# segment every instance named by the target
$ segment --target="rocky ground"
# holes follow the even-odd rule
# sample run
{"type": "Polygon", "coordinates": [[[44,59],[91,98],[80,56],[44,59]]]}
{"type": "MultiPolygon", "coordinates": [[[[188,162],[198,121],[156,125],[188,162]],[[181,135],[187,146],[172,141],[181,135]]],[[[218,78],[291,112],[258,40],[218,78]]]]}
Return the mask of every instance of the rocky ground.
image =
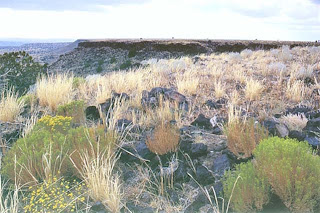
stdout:
{"type": "MultiPolygon", "coordinates": [[[[214,212],[206,193],[206,189],[212,201],[214,200],[213,188],[217,196],[222,196],[222,179],[225,171],[233,168],[237,164],[251,160],[251,158],[241,158],[230,151],[223,129],[234,115],[242,119],[252,118],[266,128],[270,134],[283,138],[288,137],[307,142],[317,151],[320,145],[320,113],[319,109],[320,91],[320,47],[309,47],[310,43],[290,43],[292,48],[277,42],[241,41],[228,42],[224,41],[139,41],[94,41],[80,43],[75,50],[62,56],[50,66],[51,72],[72,72],[77,76],[84,76],[73,93],[73,99],[85,101],[86,126],[98,125],[110,111],[117,111],[116,126],[119,132],[128,131],[119,149],[121,155],[117,168],[123,182],[124,206],[120,212],[214,212]],[[170,152],[159,156],[152,152],[148,146],[148,136],[154,132],[158,122],[165,122],[177,128],[179,133],[179,148],[174,152],[170,152]],[[116,107],[116,100],[121,100],[121,104],[116,107]],[[249,49],[261,49],[255,51],[249,49]]],[[[1,123],[1,137],[11,146],[22,133],[33,111],[38,111],[38,118],[46,114],[56,114],[42,106],[36,100],[34,104],[26,106],[21,118],[13,123],[1,123]]],[[[286,208],[278,202],[278,198],[273,198],[266,210],[288,212],[286,208]]],[[[101,202],[92,202],[91,212],[108,212],[101,202]]]]}

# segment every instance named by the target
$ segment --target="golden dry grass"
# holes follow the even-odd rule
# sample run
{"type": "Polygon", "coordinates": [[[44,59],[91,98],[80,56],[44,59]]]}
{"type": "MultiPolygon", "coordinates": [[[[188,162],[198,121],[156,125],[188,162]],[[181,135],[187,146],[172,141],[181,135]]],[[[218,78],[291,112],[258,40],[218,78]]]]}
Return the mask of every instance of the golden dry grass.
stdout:
{"type": "Polygon", "coordinates": [[[198,78],[196,73],[192,70],[188,71],[183,74],[176,77],[176,83],[178,92],[189,95],[196,94],[199,86],[199,83],[200,79],[198,78]]]}
{"type": "Polygon", "coordinates": [[[219,99],[220,98],[224,97],[226,92],[226,86],[225,82],[224,84],[220,81],[216,80],[214,84],[215,97],[219,99]]]}
{"type": "Polygon", "coordinates": [[[300,102],[300,101],[304,100],[306,93],[306,88],[303,81],[296,81],[292,83],[288,82],[287,85],[286,93],[286,97],[292,101],[296,102],[300,102]]]}
{"type": "Polygon", "coordinates": [[[85,152],[81,154],[83,166],[82,168],[77,168],[83,179],[89,189],[89,194],[92,199],[96,201],[100,201],[106,208],[115,213],[119,212],[123,205],[122,204],[123,195],[122,192],[120,178],[114,171],[115,167],[118,157],[110,150],[102,153],[100,151],[95,157],[85,152]]]}
{"type": "Polygon", "coordinates": [[[304,114],[297,114],[299,115],[293,114],[289,114],[285,116],[282,116],[279,120],[280,122],[285,124],[289,129],[290,130],[302,131],[303,128],[306,127],[308,120],[304,114]]]}
{"type": "Polygon", "coordinates": [[[57,107],[62,104],[68,103],[72,100],[73,96],[73,75],[65,74],[57,74],[53,75],[53,74],[47,77],[43,76],[39,79],[38,80],[36,84],[36,95],[39,100],[39,104],[44,107],[48,107],[51,111],[56,111],[57,107]]]}
{"type": "Polygon", "coordinates": [[[253,79],[254,78],[251,78],[246,81],[245,96],[247,99],[251,101],[259,99],[264,88],[262,84],[258,81],[253,79]]]}
{"type": "Polygon", "coordinates": [[[9,89],[2,92],[0,102],[0,121],[7,122],[13,122],[22,111],[25,104],[24,103],[23,99],[18,100],[18,93],[15,93],[13,88],[9,89]]]}

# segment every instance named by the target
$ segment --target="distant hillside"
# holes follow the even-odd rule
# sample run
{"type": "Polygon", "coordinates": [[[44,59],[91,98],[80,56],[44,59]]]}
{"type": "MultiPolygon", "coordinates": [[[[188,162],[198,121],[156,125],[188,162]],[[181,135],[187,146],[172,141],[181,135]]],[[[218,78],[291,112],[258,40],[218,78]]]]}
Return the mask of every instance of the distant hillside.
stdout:
{"type": "Polygon", "coordinates": [[[77,45],[76,41],[75,47],[71,45],[74,44],[69,42],[51,43],[31,43],[9,42],[2,42],[3,45],[6,44],[6,46],[1,46],[1,41],[0,43],[0,54],[2,54],[6,52],[13,52],[24,51],[28,53],[37,61],[42,63],[46,63],[50,64],[58,59],[59,55],[64,54],[68,52],[73,50],[77,45]]]}
{"type": "Polygon", "coordinates": [[[174,39],[170,40],[153,40],[137,39],[133,40],[115,39],[111,39],[107,40],[80,40],[70,44],[76,47],[75,43],[79,46],[72,51],[71,51],[59,57],[60,58],[49,67],[50,72],[57,72],[71,71],[78,75],[84,75],[103,72],[109,72],[114,70],[125,69],[140,66],[142,61],[154,58],[160,59],[165,58],[179,57],[187,55],[208,54],[226,52],[239,52],[245,49],[249,49],[253,50],[262,49],[267,50],[280,47],[284,45],[289,45],[291,48],[297,46],[306,46],[319,45],[319,43],[309,42],[274,41],[261,41],[257,40],[251,41],[229,40],[178,40],[174,39]]]}

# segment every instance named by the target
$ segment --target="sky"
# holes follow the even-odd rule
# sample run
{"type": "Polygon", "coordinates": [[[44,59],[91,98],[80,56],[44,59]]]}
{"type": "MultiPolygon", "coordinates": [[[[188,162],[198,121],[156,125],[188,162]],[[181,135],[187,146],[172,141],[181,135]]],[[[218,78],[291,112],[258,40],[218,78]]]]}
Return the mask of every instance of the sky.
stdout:
{"type": "Polygon", "coordinates": [[[68,40],[87,39],[124,38],[165,38],[206,39],[244,39],[249,40],[253,39],[266,40],[294,40],[309,41],[320,40],[320,0],[117,0],[0,0],[0,39],[63,39],[68,40]]]}

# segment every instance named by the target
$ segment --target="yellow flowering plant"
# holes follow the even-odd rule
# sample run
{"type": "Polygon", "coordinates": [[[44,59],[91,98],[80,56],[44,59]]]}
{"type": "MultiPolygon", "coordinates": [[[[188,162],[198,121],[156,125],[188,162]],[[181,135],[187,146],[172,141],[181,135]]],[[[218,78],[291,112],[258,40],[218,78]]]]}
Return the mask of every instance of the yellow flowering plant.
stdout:
{"type": "Polygon", "coordinates": [[[30,191],[27,196],[23,198],[24,204],[25,202],[24,209],[25,212],[40,213],[44,212],[48,213],[53,212],[77,212],[84,208],[86,204],[87,200],[87,196],[85,192],[87,191],[85,183],[83,181],[82,183],[75,180],[71,181],[66,180],[62,178],[53,177],[38,185],[29,187],[30,191]]]}

